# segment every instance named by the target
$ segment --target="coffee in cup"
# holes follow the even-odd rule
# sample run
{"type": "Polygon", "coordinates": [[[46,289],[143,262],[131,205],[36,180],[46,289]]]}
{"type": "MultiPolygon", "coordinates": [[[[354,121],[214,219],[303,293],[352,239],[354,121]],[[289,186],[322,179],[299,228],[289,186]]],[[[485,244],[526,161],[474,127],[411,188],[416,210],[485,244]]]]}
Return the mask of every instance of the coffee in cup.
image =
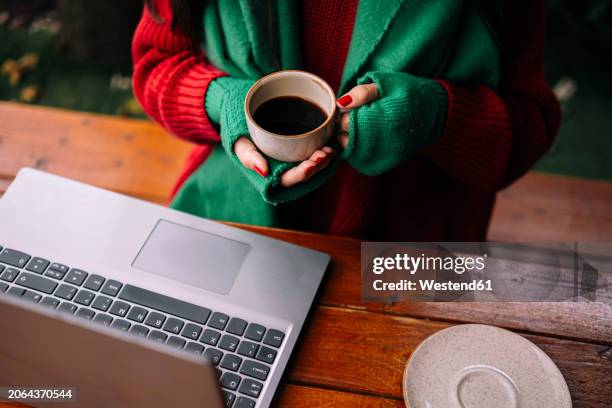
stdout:
{"type": "Polygon", "coordinates": [[[310,73],[302,71],[279,71],[263,77],[252,86],[245,99],[245,113],[250,136],[257,147],[268,156],[285,162],[295,162],[307,159],[312,153],[326,144],[333,133],[336,121],[336,108],[335,95],[330,86],[322,79],[310,73]]]}

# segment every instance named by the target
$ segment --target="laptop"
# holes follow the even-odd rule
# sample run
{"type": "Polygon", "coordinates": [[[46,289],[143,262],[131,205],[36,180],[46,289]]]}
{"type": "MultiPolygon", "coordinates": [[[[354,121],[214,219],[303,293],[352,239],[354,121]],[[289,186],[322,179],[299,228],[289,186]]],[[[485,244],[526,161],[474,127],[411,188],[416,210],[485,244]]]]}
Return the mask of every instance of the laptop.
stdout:
{"type": "Polygon", "coordinates": [[[0,352],[0,385],[38,386],[53,384],[76,388],[77,401],[103,401],[106,394],[115,406],[152,406],[146,393],[173,395],[173,405],[217,407],[249,408],[269,406],[308,313],[329,262],[328,255],[32,169],[22,169],[0,201],[0,299],[0,320],[10,322],[10,314],[22,329],[13,331],[3,324],[0,352]],[[179,405],[177,394],[191,393],[192,401],[204,401],[204,405],[187,402],[179,405]],[[17,369],[14,375],[2,366],[17,369]],[[89,349],[96,357],[85,358],[89,349]],[[102,390],[92,384],[109,385],[102,390]],[[55,357],[45,357],[40,348],[55,357]]]}

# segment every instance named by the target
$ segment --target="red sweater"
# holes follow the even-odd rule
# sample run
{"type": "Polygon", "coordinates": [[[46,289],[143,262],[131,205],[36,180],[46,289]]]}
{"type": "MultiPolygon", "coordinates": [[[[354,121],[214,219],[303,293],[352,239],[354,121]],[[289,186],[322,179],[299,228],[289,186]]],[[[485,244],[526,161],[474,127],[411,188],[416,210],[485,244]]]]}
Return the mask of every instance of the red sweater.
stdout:
{"type": "MultiPolygon", "coordinates": [[[[505,28],[502,32],[502,71],[498,94],[486,86],[464,87],[439,80],[448,92],[449,106],[444,131],[440,138],[415,159],[378,177],[366,177],[344,163],[326,185],[304,199],[309,215],[309,228],[314,231],[384,240],[425,241],[484,241],[495,199],[495,192],[521,177],[551,145],[558,128],[560,117],[558,104],[544,78],[542,67],[544,1],[506,1],[504,8],[505,28]]],[[[155,23],[146,9],[133,39],[134,92],[146,112],[174,135],[197,144],[187,162],[185,170],[177,182],[177,187],[202,164],[220,138],[204,111],[204,99],[208,84],[223,73],[208,63],[201,52],[193,50],[185,36],[170,29],[171,11],[168,0],[156,0],[156,8],[165,23],[155,23]]],[[[339,85],[352,33],[358,0],[332,2],[321,0],[304,0],[302,5],[304,53],[307,69],[324,78],[336,89],[339,85]]]]}

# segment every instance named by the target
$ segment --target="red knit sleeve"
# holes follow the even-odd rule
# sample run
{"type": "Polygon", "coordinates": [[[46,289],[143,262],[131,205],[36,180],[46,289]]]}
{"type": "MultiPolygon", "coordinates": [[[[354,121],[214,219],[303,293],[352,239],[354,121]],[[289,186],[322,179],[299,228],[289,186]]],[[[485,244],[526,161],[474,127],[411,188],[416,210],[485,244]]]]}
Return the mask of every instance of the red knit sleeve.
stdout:
{"type": "Polygon", "coordinates": [[[181,138],[200,143],[219,142],[219,136],[206,114],[204,104],[207,87],[212,80],[225,74],[206,61],[201,51],[195,49],[186,35],[171,29],[172,14],[170,0],[155,0],[155,8],[160,18],[155,20],[146,7],[134,35],[132,46],[132,55],[134,67],[133,82],[134,93],[146,113],[170,132],[181,138]]]}
{"type": "Polygon", "coordinates": [[[485,86],[464,87],[441,81],[448,93],[449,107],[444,131],[439,140],[427,149],[426,153],[435,163],[460,180],[477,188],[494,191],[507,186],[528,171],[553,143],[560,121],[560,111],[558,103],[544,77],[543,69],[544,19],[544,0],[506,0],[504,6],[504,27],[502,33],[501,62],[502,68],[498,94],[485,86]]]}

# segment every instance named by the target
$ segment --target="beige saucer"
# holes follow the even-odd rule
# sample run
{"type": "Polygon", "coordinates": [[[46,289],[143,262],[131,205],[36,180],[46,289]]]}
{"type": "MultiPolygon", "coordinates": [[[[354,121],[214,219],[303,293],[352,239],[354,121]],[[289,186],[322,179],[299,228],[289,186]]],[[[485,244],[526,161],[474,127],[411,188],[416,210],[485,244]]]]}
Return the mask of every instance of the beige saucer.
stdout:
{"type": "Polygon", "coordinates": [[[526,339],[507,330],[491,326],[472,324],[454,326],[436,333],[422,342],[412,354],[404,370],[403,387],[404,399],[407,407],[412,408],[571,408],[572,404],[570,394],[563,376],[553,361],[538,347],[526,339]]]}

